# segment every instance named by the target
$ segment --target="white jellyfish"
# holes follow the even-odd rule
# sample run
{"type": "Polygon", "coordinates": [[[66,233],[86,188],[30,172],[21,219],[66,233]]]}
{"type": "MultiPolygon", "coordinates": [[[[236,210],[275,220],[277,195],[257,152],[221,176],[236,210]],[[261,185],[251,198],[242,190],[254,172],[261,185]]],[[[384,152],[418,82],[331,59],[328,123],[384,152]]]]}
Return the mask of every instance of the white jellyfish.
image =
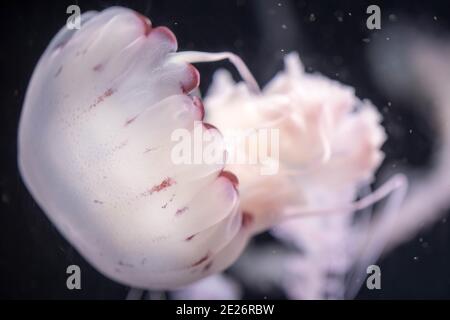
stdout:
{"type": "MultiPolygon", "coordinates": [[[[204,112],[201,100],[188,94],[199,84],[199,74],[183,55],[178,55],[176,38],[168,28],[152,27],[149,20],[128,9],[113,7],[99,13],[89,12],[82,15],[82,29],[73,31],[64,27],[53,39],[37,65],[28,88],[19,126],[19,168],[26,185],[38,203],[58,229],[90,263],[107,276],[122,283],[141,288],[170,289],[189,283],[224,269],[239,255],[248,238],[239,206],[236,179],[233,174],[223,171],[223,164],[173,165],[170,155],[174,142],[170,139],[172,130],[183,128],[192,131],[195,121],[202,121],[204,112]]],[[[222,150],[220,132],[205,123],[202,129],[215,137],[216,149],[222,150]]],[[[219,59],[230,56],[222,53],[219,59]]]]}

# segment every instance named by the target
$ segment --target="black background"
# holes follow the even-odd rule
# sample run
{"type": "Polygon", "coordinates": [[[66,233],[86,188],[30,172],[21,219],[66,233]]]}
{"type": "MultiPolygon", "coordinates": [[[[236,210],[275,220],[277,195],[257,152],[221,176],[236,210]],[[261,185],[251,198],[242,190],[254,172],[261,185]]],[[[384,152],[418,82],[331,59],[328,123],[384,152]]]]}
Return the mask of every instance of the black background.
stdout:
{"type": "MultiPolygon", "coordinates": [[[[427,120],[427,113],[417,114],[405,111],[397,101],[388,100],[375,85],[370,75],[365,53],[370,45],[365,39],[379,36],[379,32],[366,29],[366,9],[369,4],[379,4],[382,14],[382,26],[408,21],[436,32],[450,32],[450,5],[445,1],[264,1],[70,1],[17,1],[1,4],[0,29],[3,44],[0,53],[1,72],[0,179],[0,298],[67,299],[124,299],[128,289],[105,278],[92,268],[58,233],[25,189],[17,170],[17,125],[27,85],[37,60],[53,36],[64,24],[67,18],[66,9],[69,4],[78,4],[83,12],[87,10],[101,10],[112,5],[121,5],[130,7],[150,17],[154,26],[166,25],[177,35],[180,50],[219,51],[233,51],[241,56],[261,84],[265,83],[282,67],[282,55],[296,49],[309,71],[316,71],[355,87],[358,96],[372,100],[383,113],[389,138],[383,149],[387,155],[386,163],[390,165],[398,163],[426,169],[433,146],[433,126],[427,120]],[[78,264],[83,272],[82,291],[69,291],[66,287],[66,267],[71,264],[78,264]],[[389,14],[395,14],[396,22],[388,19],[389,14]]],[[[357,298],[450,298],[450,243],[449,222],[442,218],[407,243],[397,248],[380,261],[382,273],[382,290],[374,291],[362,289],[357,298]]],[[[205,91],[215,68],[230,67],[226,62],[197,66],[202,75],[201,90],[205,91]]],[[[254,293],[246,290],[246,298],[264,298],[254,293]]],[[[283,297],[278,293],[265,293],[267,299],[283,297]]]]}

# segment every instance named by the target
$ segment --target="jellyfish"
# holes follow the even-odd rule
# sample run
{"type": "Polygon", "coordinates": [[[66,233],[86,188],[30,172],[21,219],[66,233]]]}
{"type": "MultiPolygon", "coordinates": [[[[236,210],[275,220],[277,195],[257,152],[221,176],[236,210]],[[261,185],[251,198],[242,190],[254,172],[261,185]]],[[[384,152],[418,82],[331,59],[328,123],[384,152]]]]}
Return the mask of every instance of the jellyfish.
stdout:
{"type": "Polygon", "coordinates": [[[224,170],[223,164],[208,164],[176,165],[171,162],[171,150],[175,143],[170,138],[172,130],[181,128],[191,131],[196,121],[201,122],[203,132],[214,137],[214,148],[224,153],[219,130],[203,122],[204,111],[201,99],[191,94],[199,83],[199,72],[189,63],[188,58],[221,59],[229,57],[240,67],[239,59],[230,54],[201,54],[177,53],[177,40],[167,27],[153,27],[148,19],[131,10],[114,6],[99,13],[89,12],[82,15],[82,26],[80,30],[70,30],[64,27],[53,39],[37,64],[28,88],[20,120],[18,160],[21,174],[28,189],[51,221],[70,243],[98,270],[110,278],[136,288],[171,289],[190,283],[222,270],[234,261],[246,244],[249,235],[239,204],[236,176],[224,170]]]}
{"type": "MultiPolygon", "coordinates": [[[[226,133],[226,129],[270,128],[279,130],[279,153],[273,153],[278,156],[279,170],[274,176],[260,174],[264,163],[239,164],[231,163],[226,167],[239,177],[241,208],[254,218],[254,230],[271,229],[272,235],[302,250],[303,254],[282,255],[279,264],[285,268],[279,281],[283,283],[289,297],[297,299],[303,298],[346,297],[353,295],[357,284],[346,285],[345,276],[353,269],[357,275],[378,257],[386,243],[378,238],[374,242],[372,226],[377,225],[385,232],[392,230],[391,222],[403,200],[407,184],[406,178],[400,174],[394,175],[380,188],[355,203],[362,188],[370,186],[374,181],[374,175],[384,157],[381,147],[386,139],[386,134],[381,124],[381,115],[370,101],[357,98],[352,88],[318,74],[307,74],[296,52],[285,55],[285,69],[276,75],[264,88],[260,94],[255,94],[243,83],[235,83],[226,70],[218,70],[205,99],[206,119],[226,133]],[[367,208],[388,194],[392,194],[383,213],[377,217],[378,222],[363,219],[364,223],[355,223],[355,214],[363,208],[367,208]],[[332,282],[326,276],[331,273],[336,274],[340,280],[332,282]]],[[[248,140],[240,140],[243,149],[247,151],[248,140]]]]}
{"type": "Polygon", "coordinates": [[[450,39],[448,34],[437,36],[423,30],[411,24],[402,24],[385,31],[401,41],[394,42],[388,47],[381,41],[374,41],[374,45],[368,52],[370,67],[377,85],[385,92],[386,96],[404,101],[410,112],[422,112],[427,115],[426,119],[430,120],[437,134],[433,138],[435,146],[431,155],[429,168],[421,170],[406,167],[401,169],[408,175],[411,182],[410,192],[398,212],[394,221],[396,232],[380,235],[387,239],[389,249],[393,249],[398,244],[409,239],[422,229],[438,220],[450,206],[449,187],[450,172],[448,166],[450,155],[450,112],[449,103],[450,99],[448,86],[450,66],[449,62],[450,48],[450,39]],[[417,102],[427,107],[422,110],[418,107],[417,102]],[[380,61],[389,62],[380,65],[380,61]],[[390,79],[389,83],[383,79],[390,79]]]}
{"type": "Polygon", "coordinates": [[[252,128],[270,128],[279,130],[279,152],[274,154],[279,158],[279,173],[265,175],[260,169],[262,163],[238,165],[231,164],[227,167],[239,177],[240,185],[241,207],[263,223],[259,228],[262,230],[274,224],[272,220],[295,212],[295,206],[312,209],[314,206],[323,207],[330,196],[320,196],[319,192],[337,195],[341,204],[349,203],[355,196],[355,185],[373,180],[373,175],[383,159],[383,154],[380,148],[387,137],[380,123],[382,117],[369,101],[360,101],[355,95],[353,89],[319,75],[310,75],[305,73],[297,53],[290,53],[285,58],[286,69],[271,80],[260,94],[252,93],[244,83],[235,84],[228,72],[224,70],[218,71],[205,100],[208,121],[226,133],[226,129],[252,128]]]}
{"type": "Polygon", "coordinates": [[[113,6],[99,13],[89,12],[82,15],[81,30],[62,29],[53,39],[37,64],[28,87],[19,125],[18,158],[20,172],[29,191],[54,225],[90,264],[106,276],[123,284],[138,288],[160,290],[178,289],[223,271],[239,257],[252,236],[287,220],[313,215],[343,217],[345,212],[352,212],[370,205],[403,186],[403,180],[396,178],[358,201],[354,201],[358,184],[369,182],[382,159],[380,147],[385,138],[376,109],[369,103],[356,99],[352,90],[317,77],[305,77],[295,54],[287,58],[288,72],[277,77],[262,91],[243,62],[233,53],[177,52],[176,37],[166,27],[153,27],[148,19],[129,9],[113,6]],[[281,131],[280,174],[261,177],[251,167],[220,163],[203,163],[175,164],[171,156],[175,143],[170,134],[180,128],[194,133],[196,123],[201,123],[202,134],[210,137],[208,145],[226,158],[227,150],[222,131],[237,125],[249,131],[277,126],[281,131]],[[235,87],[223,77],[216,82],[207,97],[208,123],[204,122],[205,108],[201,100],[194,92],[199,84],[199,74],[191,63],[230,59],[245,82],[235,87]],[[324,92],[328,94],[326,103],[318,105],[324,92]]]}

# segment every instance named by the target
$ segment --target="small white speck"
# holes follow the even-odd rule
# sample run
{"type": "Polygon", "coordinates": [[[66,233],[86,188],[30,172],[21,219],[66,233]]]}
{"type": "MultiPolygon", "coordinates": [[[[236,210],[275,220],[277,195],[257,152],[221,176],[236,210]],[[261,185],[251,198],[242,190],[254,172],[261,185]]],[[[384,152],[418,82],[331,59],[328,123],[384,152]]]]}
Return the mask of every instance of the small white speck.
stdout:
{"type": "Polygon", "coordinates": [[[282,24],[281,28],[282,26],[282,29],[287,29],[287,25],[286,24],[282,24]]]}
{"type": "Polygon", "coordinates": [[[282,3],[278,3],[278,7],[281,7],[282,5],[282,3]]]}
{"type": "Polygon", "coordinates": [[[4,203],[9,203],[9,197],[8,195],[4,193],[4,194],[1,195],[1,201],[4,203]]]}
{"type": "Polygon", "coordinates": [[[344,14],[340,11],[336,11],[334,14],[336,18],[339,22],[343,22],[344,18],[344,14]]]}
{"type": "Polygon", "coordinates": [[[436,21],[439,19],[437,18],[439,17],[435,16],[432,18],[436,21]]]}
{"type": "Polygon", "coordinates": [[[418,261],[419,259],[419,257],[418,256],[414,256],[413,260],[414,258],[414,261],[418,261]]]}
{"type": "Polygon", "coordinates": [[[361,40],[365,43],[369,43],[370,42],[370,38],[364,38],[361,40]]]}
{"type": "Polygon", "coordinates": [[[387,104],[389,107],[393,104],[389,101],[387,104]]]}
{"type": "Polygon", "coordinates": [[[234,41],[234,46],[238,48],[240,48],[244,46],[244,42],[240,39],[236,39],[235,43],[234,41]]]}
{"type": "Polygon", "coordinates": [[[309,17],[309,21],[313,22],[316,21],[316,17],[314,13],[311,13],[309,17]]]}
{"type": "Polygon", "coordinates": [[[386,37],[386,40],[389,41],[390,39],[390,37],[386,37]]]}
{"type": "Polygon", "coordinates": [[[390,14],[388,18],[389,18],[389,21],[394,22],[398,21],[397,20],[397,16],[394,14],[390,14]]]}
{"type": "Polygon", "coordinates": [[[411,129],[410,128],[409,133],[412,134],[413,130],[411,129]]]}

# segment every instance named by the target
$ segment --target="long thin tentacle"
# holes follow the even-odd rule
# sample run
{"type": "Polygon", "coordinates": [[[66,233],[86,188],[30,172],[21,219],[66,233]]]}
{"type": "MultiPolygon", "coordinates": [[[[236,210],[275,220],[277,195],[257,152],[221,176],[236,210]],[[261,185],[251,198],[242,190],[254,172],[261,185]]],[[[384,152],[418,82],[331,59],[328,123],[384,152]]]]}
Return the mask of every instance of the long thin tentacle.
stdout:
{"type": "Polygon", "coordinates": [[[250,90],[255,93],[260,93],[260,89],[258,84],[253,76],[245,64],[240,57],[230,52],[211,53],[195,51],[186,51],[182,52],[173,53],[170,59],[176,61],[182,61],[190,63],[211,62],[223,60],[228,59],[236,68],[245,82],[246,82],[250,90]]]}
{"type": "Polygon", "coordinates": [[[408,184],[405,176],[401,174],[396,174],[380,187],[371,194],[357,201],[339,206],[327,208],[307,208],[295,206],[287,207],[284,211],[280,218],[282,221],[290,218],[294,218],[330,214],[345,212],[352,212],[363,209],[379,201],[393,192],[393,191],[398,190],[405,192],[408,184]]]}

